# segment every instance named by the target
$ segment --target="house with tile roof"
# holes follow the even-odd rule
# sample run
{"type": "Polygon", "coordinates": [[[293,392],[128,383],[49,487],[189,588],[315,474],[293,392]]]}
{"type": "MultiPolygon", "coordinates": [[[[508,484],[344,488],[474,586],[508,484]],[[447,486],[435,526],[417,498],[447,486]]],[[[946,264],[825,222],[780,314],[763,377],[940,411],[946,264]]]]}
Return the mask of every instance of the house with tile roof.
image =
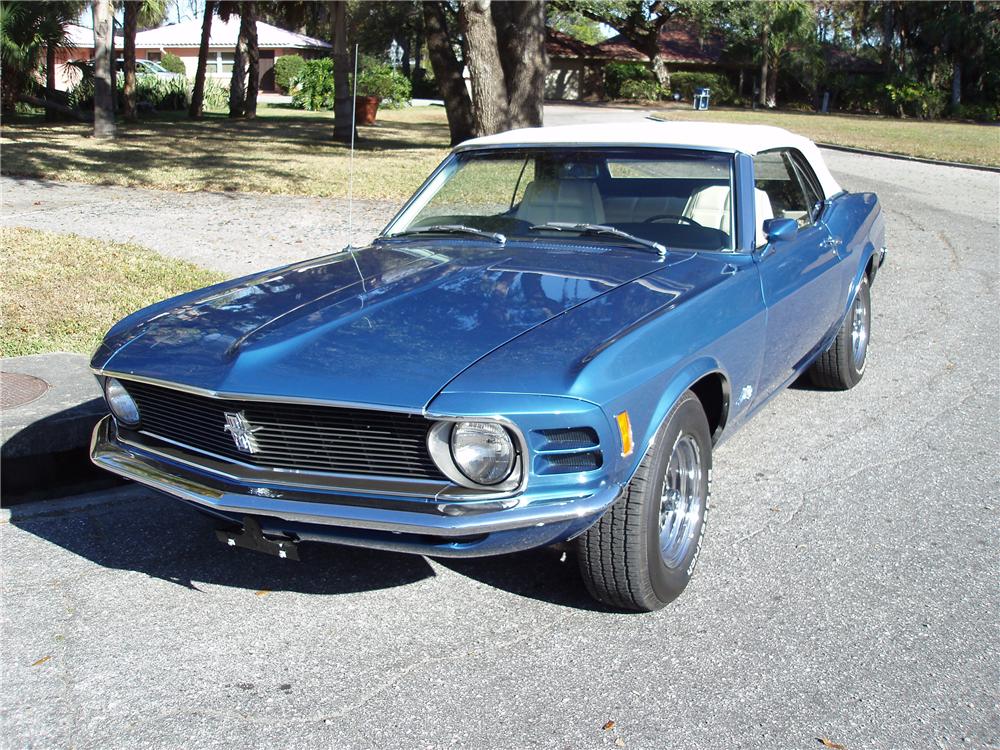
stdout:
{"type": "MultiPolygon", "coordinates": [[[[177,55],[184,63],[187,75],[192,79],[196,74],[201,36],[202,20],[196,19],[136,33],[136,58],[159,62],[166,53],[177,55]]],[[[328,54],[333,47],[328,42],[257,21],[261,91],[275,91],[274,66],[276,59],[282,56],[296,54],[308,59],[328,54]]],[[[231,16],[227,22],[217,17],[213,19],[206,76],[228,82],[231,76],[236,42],[239,34],[240,20],[239,16],[231,16]]],[[[64,90],[70,88],[78,76],[64,64],[71,60],[91,60],[94,54],[93,29],[70,24],[67,28],[67,44],[56,56],[61,69],[57,75],[57,87],[64,90]]],[[[114,39],[116,53],[120,58],[124,40],[117,32],[114,39]]]]}

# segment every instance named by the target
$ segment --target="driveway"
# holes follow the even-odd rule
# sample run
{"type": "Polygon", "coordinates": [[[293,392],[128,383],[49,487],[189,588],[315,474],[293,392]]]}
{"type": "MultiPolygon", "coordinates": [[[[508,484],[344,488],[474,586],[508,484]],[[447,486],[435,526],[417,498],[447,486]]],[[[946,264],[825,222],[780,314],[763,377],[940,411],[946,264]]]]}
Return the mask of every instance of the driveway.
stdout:
{"type": "MultiPolygon", "coordinates": [[[[868,371],[861,385],[847,394],[789,390],[721,449],[716,456],[712,518],[697,576],[682,599],[655,615],[613,614],[591,604],[578,580],[572,555],[546,550],[505,558],[452,562],[345,548],[304,545],[300,564],[219,546],[205,520],[175,503],[134,487],[79,500],[22,506],[3,517],[2,740],[4,747],[131,748],[135,747],[662,748],[815,748],[825,739],[849,749],[995,747],[1000,744],[997,704],[1000,592],[997,585],[998,497],[998,178],[995,174],[829,152],[830,167],[848,189],[876,189],[887,208],[890,257],[873,290],[874,328],[868,371]]],[[[284,215],[311,238],[326,237],[339,207],[311,199],[181,196],[178,201],[231,200],[250,219],[258,209],[284,215]]],[[[266,246],[238,220],[230,231],[251,249],[266,246]]],[[[272,244],[275,253],[319,253],[316,243],[288,247],[272,244]]],[[[33,222],[58,224],[59,207],[35,214],[33,222]]],[[[98,214],[102,223],[119,221],[113,204],[98,214]]],[[[75,231],[95,231],[93,215],[81,220],[75,231]]],[[[206,238],[191,221],[192,247],[206,238]]],[[[156,247],[154,234],[135,239],[156,247]]]]}

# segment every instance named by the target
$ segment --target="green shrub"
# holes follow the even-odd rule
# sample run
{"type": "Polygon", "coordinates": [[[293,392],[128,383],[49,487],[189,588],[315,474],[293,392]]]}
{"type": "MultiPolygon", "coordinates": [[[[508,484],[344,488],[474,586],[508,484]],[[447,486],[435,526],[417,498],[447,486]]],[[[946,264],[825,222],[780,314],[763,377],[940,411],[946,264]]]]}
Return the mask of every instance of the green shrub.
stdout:
{"type": "Polygon", "coordinates": [[[663,89],[659,83],[654,81],[625,80],[621,85],[619,91],[619,98],[637,100],[657,100],[663,97],[663,89]]]}
{"type": "MultiPolygon", "coordinates": [[[[136,81],[136,102],[148,102],[156,109],[162,111],[177,111],[186,109],[190,101],[192,84],[186,78],[160,79],[151,75],[139,75],[136,81]]],[[[123,84],[119,82],[119,96],[121,96],[123,84]]]]}
{"type": "Polygon", "coordinates": [[[203,109],[206,111],[228,111],[230,87],[228,81],[221,81],[218,79],[206,77],[204,85],[203,100],[203,109]]]}
{"type": "Polygon", "coordinates": [[[930,119],[939,117],[944,113],[947,103],[947,97],[944,92],[932,86],[911,80],[899,80],[893,83],[885,84],[884,89],[898,116],[903,117],[909,116],[924,119],[930,119]]]}
{"type": "Polygon", "coordinates": [[[883,114],[885,110],[886,94],[882,81],[875,76],[844,73],[835,73],[828,79],[826,87],[832,94],[831,107],[841,111],[870,114],[883,114]]]}
{"type": "Polygon", "coordinates": [[[410,81],[404,76],[387,63],[367,58],[363,63],[363,67],[358,74],[357,83],[357,95],[378,97],[381,101],[383,106],[390,109],[404,107],[409,103],[412,93],[410,81]]]}
{"type": "Polygon", "coordinates": [[[291,89],[293,106],[312,111],[329,109],[333,107],[335,95],[334,86],[334,64],[331,58],[322,58],[305,62],[291,89]]]}
{"type": "Polygon", "coordinates": [[[164,68],[170,72],[182,74],[186,75],[186,68],[184,63],[180,57],[171,53],[163,53],[160,63],[164,68]]]}
{"type": "Polygon", "coordinates": [[[1000,121],[1000,109],[997,105],[979,104],[961,104],[949,116],[955,119],[973,120],[981,122],[995,122],[1000,121]]]}
{"type": "MultiPolygon", "coordinates": [[[[161,79],[153,75],[136,75],[136,103],[147,103],[158,111],[177,111],[185,109],[190,101],[192,82],[185,78],[161,79]]],[[[83,76],[78,84],[72,88],[68,95],[69,105],[84,111],[94,109],[94,77],[92,72],[83,76]]],[[[116,76],[116,105],[120,110],[124,104],[124,74],[116,76]]]]}
{"type": "Polygon", "coordinates": [[[711,104],[735,104],[736,96],[735,88],[726,76],[716,73],[697,71],[681,71],[670,74],[670,86],[672,91],[680,93],[684,100],[691,101],[695,90],[699,88],[710,88],[711,104]]]}
{"type": "Polygon", "coordinates": [[[608,63],[604,69],[604,80],[606,96],[612,99],[622,98],[626,95],[622,91],[622,87],[627,81],[646,82],[656,82],[655,76],[644,64],[635,62],[627,62],[623,63],[608,63]]]}
{"type": "Polygon", "coordinates": [[[300,55],[286,55],[277,58],[274,65],[275,77],[275,83],[280,90],[286,93],[291,90],[294,80],[300,73],[306,62],[300,55]]]}

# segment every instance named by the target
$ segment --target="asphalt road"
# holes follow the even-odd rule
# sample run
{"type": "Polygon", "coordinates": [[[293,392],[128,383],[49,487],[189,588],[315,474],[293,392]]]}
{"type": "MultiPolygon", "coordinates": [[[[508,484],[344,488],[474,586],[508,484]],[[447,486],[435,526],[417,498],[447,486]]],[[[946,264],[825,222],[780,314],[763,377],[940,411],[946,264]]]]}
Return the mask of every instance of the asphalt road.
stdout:
{"type": "Polygon", "coordinates": [[[2,575],[2,744],[8,748],[285,747],[512,748],[815,748],[823,738],[847,748],[983,748],[1000,746],[998,535],[998,269],[1000,178],[995,174],[829,152],[830,167],[848,189],[878,191],[887,211],[890,258],[873,289],[874,329],[868,370],[862,384],[847,394],[794,389],[784,394],[716,454],[712,517],[698,572],[685,596],[658,614],[609,613],[589,602],[572,561],[551,550],[462,563],[305,544],[301,564],[223,547],[213,539],[208,521],[170,501],[134,488],[69,502],[20,506],[0,524],[2,575]]]}

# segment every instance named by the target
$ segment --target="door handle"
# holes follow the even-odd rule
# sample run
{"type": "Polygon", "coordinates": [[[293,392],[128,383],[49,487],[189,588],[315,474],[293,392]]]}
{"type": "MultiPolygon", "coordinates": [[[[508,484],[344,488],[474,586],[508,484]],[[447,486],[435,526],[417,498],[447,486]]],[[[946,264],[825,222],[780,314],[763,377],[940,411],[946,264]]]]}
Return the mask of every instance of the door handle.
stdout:
{"type": "Polygon", "coordinates": [[[841,239],[837,238],[831,236],[823,240],[820,244],[820,246],[829,249],[838,250],[842,246],[843,242],[841,239]]]}

